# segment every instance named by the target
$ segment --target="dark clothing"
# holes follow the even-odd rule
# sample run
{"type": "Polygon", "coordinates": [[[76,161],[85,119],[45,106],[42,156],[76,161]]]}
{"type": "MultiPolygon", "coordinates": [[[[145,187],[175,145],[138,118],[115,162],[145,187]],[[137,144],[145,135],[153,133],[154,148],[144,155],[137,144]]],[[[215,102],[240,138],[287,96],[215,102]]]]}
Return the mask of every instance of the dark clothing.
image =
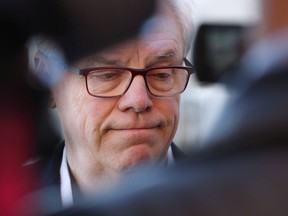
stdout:
{"type": "MultiPolygon", "coordinates": [[[[45,212],[49,211],[52,209],[61,209],[62,205],[60,189],[60,168],[62,160],[64,145],[65,145],[63,141],[56,149],[51,158],[46,160],[44,159],[39,161],[34,164],[30,165],[29,169],[33,168],[39,171],[40,180],[39,185],[39,189],[35,194],[39,195],[40,203],[45,203],[45,206],[39,205],[43,207],[45,212]]],[[[185,153],[178,147],[172,142],[171,146],[173,157],[176,162],[180,161],[186,157],[185,153]]],[[[73,200],[82,202],[79,195],[79,191],[77,187],[73,182],[73,178],[71,178],[72,184],[72,189],[73,197],[77,199],[73,200]]]]}

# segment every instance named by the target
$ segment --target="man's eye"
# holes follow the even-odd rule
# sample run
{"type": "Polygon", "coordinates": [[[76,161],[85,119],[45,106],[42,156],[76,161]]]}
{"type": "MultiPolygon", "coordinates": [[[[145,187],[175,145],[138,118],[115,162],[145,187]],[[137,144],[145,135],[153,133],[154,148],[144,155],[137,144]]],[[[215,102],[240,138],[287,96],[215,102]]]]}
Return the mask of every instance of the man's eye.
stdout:
{"type": "Polygon", "coordinates": [[[99,71],[95,71],[97,72],[92,72],[88,75],[93,79],[106,80],[118,79],[117,78],[121,77],[121,74],[119,72],[111,71],[103,71],[105,72],[99,71]]]}
{"type": "Polygon", "coordinates": [[[158,74],[154,74],[154,76],[162,79],[170,77],[170,74],[166,73],[156,73],[158,74]]]}
{"type": "Polygon", "coordinates": [[[171,78],[171,73],[167,72],[159,72],[155,73],[152,73],[148,75],[147,76],[151,79],[153,79],[163,81],[171,78]]]}

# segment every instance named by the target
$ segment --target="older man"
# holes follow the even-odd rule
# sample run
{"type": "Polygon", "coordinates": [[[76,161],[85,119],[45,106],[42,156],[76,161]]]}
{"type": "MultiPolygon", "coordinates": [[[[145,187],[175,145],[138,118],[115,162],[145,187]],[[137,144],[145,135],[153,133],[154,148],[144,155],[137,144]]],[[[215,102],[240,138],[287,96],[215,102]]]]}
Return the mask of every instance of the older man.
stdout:
{"type": "Polygon", "coordinates": [[[126,181],[112,196],[104,197],[97,197],[88,205],[84,205],[79,208],[75,207],[52,216],[77,215],[129,215],[134,216],[159,215],[172,216],[176,215],[219,216],[233,215],[237,216],[274,215],[288,215],[287,197],[288,191],[287,183],[288,179],[288,135],[287,131],[288,125],[288,103],[287,99],[288,85],[288,26],[287,1],[277,0],[266,0],[264,6],[266,13],[261,40],[253,45],[245,56],[239,70],[229,74],[223,81],[230,85],[234,85],[234,95],[228,102],[219,119],[217,127],[205,142],[207,146],[184,163],[177,164],[170,169],[157,169],[143,174],[143,170],[131,179],[126,181]],[[143,177],[146,181],[140,181],[143,177]]]}
{"type": "MultiPolygon", "coordinates": [[[[60,188],[61,200],[63,205],[70,205],[74,202],[72,194],[77,193],[85,196],[97,193],[115,184],[126,170],[142,162],[150,161],[165,165],[172,163],[181,154],[172,141],[178,127],[180,94],[185,90],[190,75],[193,71],[192,65],[185,59],[189,49],[192,30],[191,5],[191,0],[171,0],[167,1],[160,1],[155,15],[147,22],[138,36],[114,45],[64,67],[67,72],[52,88],[52,106],[58,109],[65,142],[57,151],[56,156],[52,160],[52,168],[44,169],[48,178],[46,184],[58,184],[60,188]]],[[[57,76],[57,72],[64,64],[59,56],[59,51],[50,40],[41,40],[38,44],[38,50],[35,56],[35,67],[37,72],[52,78],[57,76]]]]}

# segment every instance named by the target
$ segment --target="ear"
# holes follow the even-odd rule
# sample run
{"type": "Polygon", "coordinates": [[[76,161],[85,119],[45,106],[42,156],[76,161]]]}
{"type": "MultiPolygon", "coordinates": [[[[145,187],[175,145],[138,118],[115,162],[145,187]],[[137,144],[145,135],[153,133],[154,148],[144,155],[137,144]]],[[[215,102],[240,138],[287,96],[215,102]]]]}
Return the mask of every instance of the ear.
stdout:
{"type": "Polygon", "coordinates": [[[45,84],[49,83],[49,82],[51,75],[48,71],[49,64],[47,58],[39,51],[37,51],[34,56],[34,72],[35,74],[41,82],[45,84]]]}
{"type": "Polygon", "coordinates": [[[58,51],[49,50],[49,54],[47,55],[43,54],[42,52],[38,50],[34,55],[34,71],[36,75],[41,82],[48,87],[50,87],[54,85],[60,80],[64,73],[67,67],[66,64],[65,60],[61,53],[58,53],[58,51]]]}
{"type": "MultiPolygon", "coordinates": [[[[45,56],[39,51],[38,50],[35,54],[34,59],[34,65],[35,73],[41,78],[49,76],[47,68],[48,68],[48,62],[45,56]]],[[[49,108],[56,108],[56,103],[54,99],[53,93],[50,91],[49,99],[48,104],[49,108]]]]}
{"type": "Polygon", "coordinates": [[[47,75],[48,71],[47,73],[47,61],[45,56],[39,51],[38,50],[35,54],[34,59],[34,67],[36,74],[41,75],[39,76],[47,75]]]}

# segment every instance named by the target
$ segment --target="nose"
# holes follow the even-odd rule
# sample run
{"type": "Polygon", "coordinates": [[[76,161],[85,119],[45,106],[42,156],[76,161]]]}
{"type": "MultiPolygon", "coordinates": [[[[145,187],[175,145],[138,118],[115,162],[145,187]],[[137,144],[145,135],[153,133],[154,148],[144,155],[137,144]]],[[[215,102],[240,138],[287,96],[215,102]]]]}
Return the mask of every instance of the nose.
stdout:
{"type": "Polygon", "coordinates": [[[146,87],[145,81],[143,76],[139,75],[138,75],[136,76],[135,76],[129,88],[125,94],[119,99],[118,108],[122,111],[131,110],[135,112],[140,113],[149,110],[152,106],[152,101],[150,97],[149,93],[146,87]]]}

